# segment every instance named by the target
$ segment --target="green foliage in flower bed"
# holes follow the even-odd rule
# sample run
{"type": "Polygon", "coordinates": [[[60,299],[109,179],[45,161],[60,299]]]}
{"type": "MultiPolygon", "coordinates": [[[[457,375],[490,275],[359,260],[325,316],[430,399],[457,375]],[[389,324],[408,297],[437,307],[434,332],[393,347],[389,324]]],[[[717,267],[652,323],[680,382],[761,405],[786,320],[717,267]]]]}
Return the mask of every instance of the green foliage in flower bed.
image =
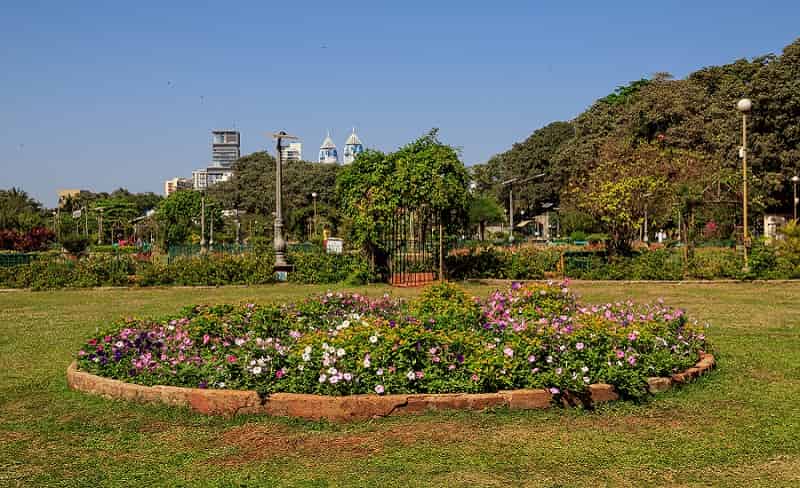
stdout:
{"type": "Polygon", "coordinates": [[[472,298],[450,283],[435,285],[408,304],[386,296],[374,300],[358,294],[329,293],[291,305],[190,307],[175,316],[159,321],[130,319],[112,326],[109,330],[89,339],[78,353],[79,368],[92,373],[147,385],[159,384],[207,388],[253,389],[261,393],[288,392],[323,394],[485,392],[522,388],[547,388],[555,394],[566,392],[582,395],[591,383],[605,382],[614,385],[624,396],[636,398],[645,395],[647,377],[668,375],[691,366],[708,347],[702,327],[687,318],[682,311],[658,304],[639,306],[627,302],[584,307],[564,284],[513,285],[508,291],[496,291],[483,300],[472,298]]]}

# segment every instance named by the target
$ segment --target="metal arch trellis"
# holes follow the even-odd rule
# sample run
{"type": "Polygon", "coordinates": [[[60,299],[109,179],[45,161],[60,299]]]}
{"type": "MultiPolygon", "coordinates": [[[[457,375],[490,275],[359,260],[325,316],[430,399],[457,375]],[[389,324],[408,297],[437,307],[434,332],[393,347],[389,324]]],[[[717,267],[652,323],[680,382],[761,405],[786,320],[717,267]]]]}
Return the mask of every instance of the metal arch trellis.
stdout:
{"type": "Polygon", "coordinates": [[[399,206],[393,214],[388,230],[388,234],[384,240],[387,259],[389,283],[396,286],[420,286],[438,280],[440,276],[441,233],[442,229],[440,216],[428,206],[422,206],[415,208],[410,208],[406,206],[399,206]]]}

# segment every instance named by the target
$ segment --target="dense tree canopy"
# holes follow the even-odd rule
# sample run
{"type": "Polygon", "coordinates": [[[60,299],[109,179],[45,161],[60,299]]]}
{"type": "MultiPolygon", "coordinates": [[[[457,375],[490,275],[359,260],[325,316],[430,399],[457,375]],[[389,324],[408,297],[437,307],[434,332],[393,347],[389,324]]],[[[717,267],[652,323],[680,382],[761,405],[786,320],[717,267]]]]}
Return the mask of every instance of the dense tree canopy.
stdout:
{"type": "MultiPolygon", "coordinates": [[[[712,218],[730,234],[741,219],[735,202],[741,199],[741,163],[738,157],[742,119],[734,107],[737,100],[744,97],[753,99],[753,110],[748,121],[748,161],[751,211],[757,213],[767,211],[789,212],[790,206],[789,178],[800,170],[800,39],[785,48],[781,56],[770,55],[702,69],[678,81],[663,73],[622,86],[569,122],[556,122],[536,131],[525,141],[473,168],[473,177],[480,187],[492,191],[498,199],[505,201],[508,189],[497,184],[504,179],[529,177],[542,172],[547,176],[515,187],[516,213],[525,208],[538,209],[542,201],[563,202],[561,210],[588,209],[575,190],[593,191],[611,181],[610,176],[660,178],[669,183],[666,188],[670,194],[661,198],[664,224],[676,227],[687,211],[697,218],[693,225],[700,226],[712,218]],[[678,159],[698,165],[691,172],[678,159]]],[[[626,211],[636,215],[634,197],[626,206],[626,211]]],[[[612,224],[605,222],[604,229],[614,232],[612,224]]]]}

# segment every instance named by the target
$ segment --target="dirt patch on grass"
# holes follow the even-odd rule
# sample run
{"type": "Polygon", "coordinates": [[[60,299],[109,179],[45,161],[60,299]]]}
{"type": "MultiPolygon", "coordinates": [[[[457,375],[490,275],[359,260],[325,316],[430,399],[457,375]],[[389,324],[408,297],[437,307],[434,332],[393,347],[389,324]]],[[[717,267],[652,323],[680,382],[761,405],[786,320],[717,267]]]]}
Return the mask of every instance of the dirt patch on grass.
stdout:
{"type": "Polygon", "coordinates": [[[382,451],[385,447],[399,444],[403,446],[426,442],[448,442],[462,437],[467,426],[454,422],[424,422],[417,424],[394,425],[368,432],[292,432],[287,427],[258,425],[252,423],[231,429],[224,433],[221,440],[222,446],[234,448],[234,453],[209,460],[211,464],[226,466],[235,466],[285,456],[299,456],[312,458],[336,451],[337,456],[363,457],[376,454],[382,451]]]}

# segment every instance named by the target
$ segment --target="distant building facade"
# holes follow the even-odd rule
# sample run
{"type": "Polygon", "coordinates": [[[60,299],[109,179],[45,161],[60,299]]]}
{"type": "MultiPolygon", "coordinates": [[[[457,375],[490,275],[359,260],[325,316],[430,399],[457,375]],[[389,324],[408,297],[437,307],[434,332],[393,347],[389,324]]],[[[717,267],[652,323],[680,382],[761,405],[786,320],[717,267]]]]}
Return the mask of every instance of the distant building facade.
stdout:
{"type": "Polygon", "coordinates": [[[61,189],[57,190],[58,200],[58,206],[63,207],[69,198],[74,198],[80,195],[81,190],[77,189],[61,189]]]}
{"type": "Polygon", "coordinates": [[[288,161],[302,161],[302,142],[291,142],[286,145],[282,146],[281,151],[281,161],[285,162],[288,161]]]}
{"type": "Polygon", "coordinates": [[[169,179],[164,182],[164,193],[165,197],[169,197],[173,193],[179,190],[189,189],[193,189],[193,182],[191,179],[179,177],[174,177],[176,178],[169,179]]]}
{"type": "Polygon", "coordinates": [[[240,132],[233,130],[214,130],[212,133],[212,159],[211,163],[208,167],[195,170],[192,174],[192,187],[196,190],[203,190],[219,182],[229,180],[233,175],[233,163],[240,158],[240,132]]]}

